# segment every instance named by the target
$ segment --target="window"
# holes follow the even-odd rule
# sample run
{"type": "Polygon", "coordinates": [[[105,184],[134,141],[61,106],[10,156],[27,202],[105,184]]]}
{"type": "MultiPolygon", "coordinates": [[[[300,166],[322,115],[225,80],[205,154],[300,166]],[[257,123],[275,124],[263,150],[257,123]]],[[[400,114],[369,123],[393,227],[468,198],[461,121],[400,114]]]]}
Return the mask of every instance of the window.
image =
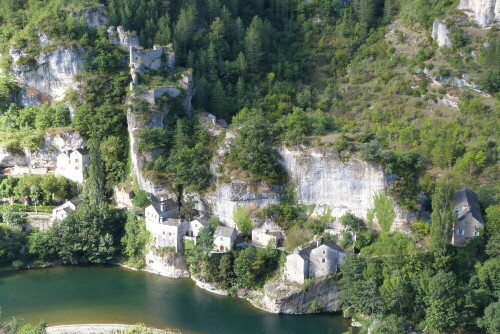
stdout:
{"type": "Polygon", "coordinates": [[[326,252],[327,251],[323,250],[323,254],[326,254],[326,252]]]}
{"type": "Polygon", "coordinates": [[[480,234],[480,233],[476,231],[475,233],[474,231],[474,236],[479,236],[480,234]]]}
{"type": "Polygon", "coordinates": [[[322,263],[325,263],[325,258],[323,258],[322,261],[322,263]]]}
{"type": "Polygon", "coordinates": [[[464,230],[458,229],[457,231],[457,235],[464,235],[464,230]]]}

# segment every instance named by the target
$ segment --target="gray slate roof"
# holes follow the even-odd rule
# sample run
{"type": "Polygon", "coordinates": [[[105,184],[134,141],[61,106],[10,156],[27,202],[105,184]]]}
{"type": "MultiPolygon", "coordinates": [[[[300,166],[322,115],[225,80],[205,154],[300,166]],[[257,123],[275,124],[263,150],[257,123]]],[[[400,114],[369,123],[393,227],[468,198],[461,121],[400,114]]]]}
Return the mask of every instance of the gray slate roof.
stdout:
{"type": "Polygon", "coordinates": [[[480,223],[484,224],[484,222],[481,215],[480,206],[477,196],[473,191],[465,187],[454,193],[454,209],[457,213],[457,220],[459,221],[467,219],[467,213],[471,213],[474,218],[480,223]]]}
{"type": "MultiPolygon", "coordinates": [[[[321,245],[317,246],[315,245],[317,244],[313,244],[311,245],[298,251],[297,254],[303,258],[305,260],[309,259],[310,255],[310,254],[312,251],[313,250],[321,246],[323,246],[321,245]]],[[[343,253],[345,252],[333,241],[330,241],[322,245],[327,245],[328,247],[343,253]]]]}
{"type": "Polygon", "coordinates": [[[166,199],[166,200],[158,202],[152,205],[156,212],[160,215],[165,212],[169,211],[173,209],[177,209],[178,207],[177,203],[174,200],[170,199],[166,199]],[[165,211],[162,211],[161,208],[161,204],[164,203],[165,203],[165,211]]]}
{"type": "Polygon", "coordinates": [[[217,227],[214,233],[214,236],[219,236],[226,237],[230,238],[236,230],[235,228],[223,226],[217,226],[217,227]]]}
{"type": "Polygon", "coordinates": [[[84,155],[88,155],[89,153],[89,151],[85,148],[79,148],[75,150],[75,151],[79,152],[82,156],[84,155]]]}
{"type": "Polygon", "coordinates": [[[74,198],[70,200],[69,200],[73,205],[77,206],[82,203],[82,200],[79,198],[74,198]]]}

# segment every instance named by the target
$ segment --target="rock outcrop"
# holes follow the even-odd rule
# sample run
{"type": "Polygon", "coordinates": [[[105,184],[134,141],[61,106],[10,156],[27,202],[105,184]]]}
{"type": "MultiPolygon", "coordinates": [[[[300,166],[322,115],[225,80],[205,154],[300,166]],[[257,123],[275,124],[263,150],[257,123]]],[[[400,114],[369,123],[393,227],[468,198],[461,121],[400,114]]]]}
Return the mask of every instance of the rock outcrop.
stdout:
{"type": "Polygon", "coordinates": [[[432,32],[431,37],[432,35],[433,40],[435,40],[440,47],[451,47],[452,45],[451,40],[449,35],[450,33],[446,25],[440,21],[436,19],[435,18],[433,25],[432,32]]]}
{"type": "MultiPolygon", "coordinates": [[[[282,164],[290,178],[290,182],[294,185],[299,203],[314,207],[313,215],[321,215],[328,212],[334,217],[339,218],[349,211],[361,218],[367,219],[367,212],[374,208],[374,196],[380,192],[385,193],[387,188],[395,176],[385,174],[381,166],[363,161],[355,157],[351,157],[347,160],[341,160],[336,152],[332,149],[321,149],[315,148],[293,149],[283,147],[278,150],[282,159],[282,164]]],[[[270,204],[278,204],[282,186],[276,185],[255,184],[236,180],[232,180],[228,183],[217,183],[214,191],[203,196],[211,209],[211,213],[219,218],[225,224],[229,226],[235,226],[232,216],[234,209],[241,205],[252,208],[260,208],[270,204]]],[[[407,212],[395,205],[396,218],[392,226],[392,230],[406,231],[406,223],[416,219],[416,215],[411,212],[407,212]]],[[[227,151],[229,138],[222,145],[216,160],[227,151]]],[[[216,175],[217,164],[212,165],[211,170],[216,175]]]]}
{"type": "Polygon", "coordinates": [[[301,285],[295,284],[282,280],[267,283],[264,287],[264,294],[262,298],[249,299],[254,306],[273,313],[294,314],[298,314],[322,312],[330,312],[339,310],[342,304],[339,300],[339,291],[337,283],[330,277],[325,279],[311,282],[306,289],[301,285]]]}
{"type": "Polygon", "coordinates": [[[270,204],[275,204],[279,203],[279,193],[282,187],[257,183],[248,183],[240,181],[234,181],[224,184],[217,184],[215,190],[204,197],[212,209],[212,214],[216,216],[227,226],[236,227],[232,217],[234,209],[238,206],[244,206],[252,208],[258,208],[266,206],[270,204]]]}
{"type": "Polygon", "coordinates": [[[38,148],[35,152],[31,152],[25,149],[24,153],[8,153],[5,149],[0,147],[0,167],[26,166],[32,168],[56,168],[57,157],[62,151],[73,150],[84,147],[85,143],[80,134],[73,131],[67,131],[59,134],[46,134],[44,137],[44,145],[38,148]]]}
{"type": "Polygon", "coordinates": [[[91,27],[96,28],[105,27],[107,22],[107,18],[105,15],[105,9],[104,5],[95,6],[84,8],[75,13],[70,15],[76,16],[79,19],[83,19],[83,23],[91,27]]]}
{"type": "Polygon", "coordinates": [[[60,46],[53,51],[41,53],[36,59],[17,48],[11,48],[9,52],[13,63],[11,70],[12,75],[22,88],[21,92],[16,101],[22,105],[38,105],[42,102],[49,102],[63,99],[68,88],[76,89],[78,84],[75,79],[75,75],[81,72],[84,57],[86,53],[83,47],[79,46],[66,47],[60,46]],[[26,59],[32,59],[27,62],[26,59]]]}
{"type": "Polygon", "coordinates": [[[146,271],[169,277],[176,278],[189,277],[189,271],[188,271],[185,257],[181,255],[163,255],[157,254],[153,251],[149,251],[146,255],[146,271]]]}
{"type": "Polygon", "coordinates": [[[129,51],[131,47],[138,47],[140,46],[139,42],[139,38],[135,31],[125,31],[123,27],[119,26],[115,28],[114,26],[110,26],[107,30],[109,39],[109,41],[113,44],[121,46],[123,49],[129,51]]]}
{"type": "Polygon", "coordinates": [[[458,6],[458,9],[462,10],[469,16],[475,20],[482,28],[494,25],[499,25],[500,21],[500,0],[461,0],[458,6]]]}
{"type": "MultiPolygon", "coordinates": [[[[366,219],[368,210],[373,208],[375,194],[386,190],[394,176],[385,174],[381,166],[363,161],[355,157],[351,157],[347,160],[341,160],[336,152],[332,149],[297,149],[281,148],[280,152],[283,165],[295,187],[299,202],[306,205],[315,206],[315,213],[319,215],[324,214],[328,209],[333,217],[340,217],[349,211],[359,217],[366,219]]],[[[412,214],[394,206],[397,215],[392,227],[393,230],[404,230],[406,222],[416,219],[412,214]]]]}

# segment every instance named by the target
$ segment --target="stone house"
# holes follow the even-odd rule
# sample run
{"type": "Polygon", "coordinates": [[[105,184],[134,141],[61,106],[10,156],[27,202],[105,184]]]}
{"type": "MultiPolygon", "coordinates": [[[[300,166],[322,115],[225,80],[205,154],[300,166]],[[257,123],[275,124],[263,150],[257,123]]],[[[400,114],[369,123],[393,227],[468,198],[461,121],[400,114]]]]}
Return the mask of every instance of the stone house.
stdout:
{"type": "Polygon", "coordinates": [[[238,235],[238,234],[235,228],[231,227],[222,226],[218,226],[214,233],[214,250],[218,252],[225,252],[230,251],[233,249],[235,241],[238,235]]]}
{"type": "Polygon", "coordinates": [[[309,278],[322,277],[327,276],[337,271],[344,259],[345,254],[339,246],[335,242],[331,241],[327,243],[315,248],[310,252],[309,261],[309,278]]]}
{"type": "Polygon", "coordinates": [[[284,239],[283,234],[277,230],[273,230],[256,228],[252,230],[252,242],[255,246],[266,247],[271,243],[272,247],[274,248],[278,247],[282,247],[284,239]]]}
{"type": "Polygon", "coordinates": [[[187,228],[185,232],[184,239],[185,240],[190,240],[194,242],[196,245],[196,240],[200,233],[202,229],[208,229],[209,227],[208,221],[204,218],[198,218],[187,223],[187,228]]]}
{"type": "Polygon", "coordinates": [[[148,231],[150,231],[153,236],[154,242],[154,246],[160,248],[167,247],[171,247],[175,249],[175,251],[179,251],[183,249],[183,238],[185,234],[188,229],[189,223],[180,219],[168,218],[165,219],[161,218],[162,220],[157,223],[149,224],[146,220],[146,227],[148,231]]]}
{"type": "Polygon", "coordinates": [[[133,190],[126,187],[116,186],[114,189],[114,193],[115,201],[117,205],[118,208],[132,209],[134,206],[132,202],[132,201],[135,196],[135,194],[133,190]]]}
{"type": "Polygon", "coordinates": [[[159,248],[166,247],[172,247],[177,251],[182,250],[182,242],[188,223],[176,218],[178,214],[178,205],[173,199],[162,199],[161,201],[146,207],[145,211],[146,229],[152,234],[154,241],[154,246],[159,248]]]}
{"type": "Polygon", "coordinates": [[[344,259],[345,254],[339,246],[335,242],[331,241],[322,245],[315,244],[297,251],[287,256],[285,263],[284,272],[285,278],[289,281],[296,282],[302,284],[304,283],[305,279],[328,276],[338,270],[344,259]]]}
{"type": "Polygon", "coordinates": [[[78,198],[73,198],[75,199],[68,200],[63,204],[53,209],[52,214],[52,219],[53,221],[57,220],[61,220],[65,219],[68,215],[70,213],[75,212],[78,205],[82,203],[82,200],[78,198]]]}
{"type": "Polygon", "coordinates": [[[75,150],[64,151],[57,156],[57,166],[55,172],[56,175],[61,175],[71,180],[76,182],[83,183],[84,179],[84,168],[90,164],[90,160],[88,151],[84,148],[80,148],[75,150]]]}
{"type": "Polygon", "coordinates": [[[177,218],[179,208],[177,202],[172,199],[161,199],[161,201],[157,203],[151,205],[145,208],[145,215],[146,223],[153,224],[157,224],[162,222],[169,218],[177,218]]]}
{"type": "Polygon", "coordinates": [[[454,193],[454,211],[457,215],[457,219],[453,231],[451,243],[455,246],[464,246],[468,240],[472,238],[480,235],[481,231],[484,227],[484,222],[481,214],[479,202],[476,193],[465,187],[454,193]]]}

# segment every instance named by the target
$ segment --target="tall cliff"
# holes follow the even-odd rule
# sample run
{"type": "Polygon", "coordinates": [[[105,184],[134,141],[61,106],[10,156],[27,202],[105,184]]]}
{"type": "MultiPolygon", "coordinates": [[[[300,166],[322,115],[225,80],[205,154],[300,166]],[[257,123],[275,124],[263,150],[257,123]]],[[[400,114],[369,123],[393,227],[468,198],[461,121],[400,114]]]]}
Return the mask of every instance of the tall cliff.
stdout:
{"type": "Polygon", "coordinates": [[[500,24],[500,0],[461,0],[458,6],[458,9],[463,10],[467,14],[473,18],[483,28],[488,26],[500,24]]]}
{"type": "Polygon", "coordinates": [[[30,105],[39,105],[44,102],[49,102],[63,99],[68,88],[77,89],[77,82],[74,75],[80,73],[83,65],[83,60],[86,52],[82,46],[75,46],[67,47],[59,46],[54,50],[43,52],[36,58],[32,58],[32,56],[17,48],[11,48],[9,53],[13,63],[11,73],[18,82],[22,88],[21,92],[16,101],[23,106],[30,105]],[[27,64],[26,59],[31,59],[27,64]]]}
{"type": "MultiPolygon", "coordinates": [[[[394,176],[385,174],[381,166],[363,161],[354,157],[342,161],[333,149],[319,149],[315,148],[293,149],[283,147],[278,150],[282,159],[282,164],[290,178],[290,182],[294,185],[298,200],[302,204],[315,207],[313,214],[321,215],[329,211],[332,216],[340,217],[349,211],[361,218],[366,219],[368,211],[374,207],[374,196],[380,192],[384,193],[394,176]]],[[[215,190],[204,197],[212,209],[212,214],[218,217],[225,225],[235,226],[232,216],[235,207],[242,205],[258,208],[279,202],[281,186],[273,185],[254,184],[233,180],[228,183],[216,184],[215,190]]],[[[406,231],[406,223],[416,219],[415,214],[406,211],[394,205],[396,217],[391,229],[406,231]]]]}

